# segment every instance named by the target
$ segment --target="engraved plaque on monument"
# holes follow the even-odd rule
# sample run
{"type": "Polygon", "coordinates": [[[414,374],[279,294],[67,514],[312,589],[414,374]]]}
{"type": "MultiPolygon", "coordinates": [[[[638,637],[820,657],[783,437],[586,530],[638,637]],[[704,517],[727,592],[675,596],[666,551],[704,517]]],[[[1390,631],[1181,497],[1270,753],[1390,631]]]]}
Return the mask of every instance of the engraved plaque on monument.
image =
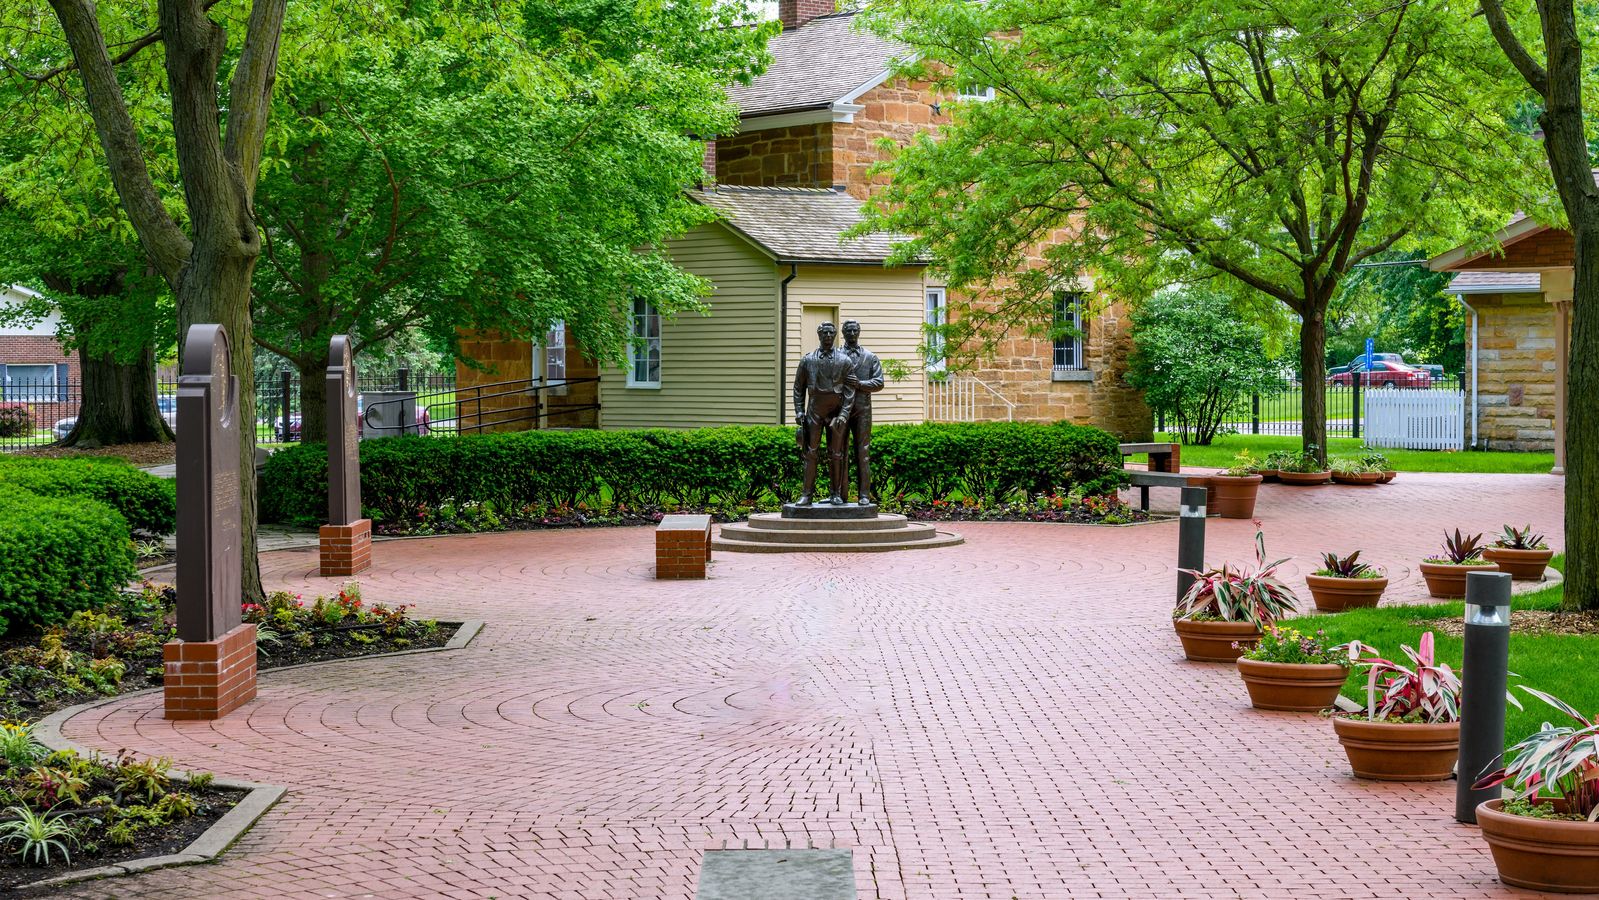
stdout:
{"type": "Polygon", "coordinates": [[[177,628],[180,641],[201,642],[215,640],[241,624],[241,530],[239,485],[240,447],[237,379],[231,375],[229,338],[222,325],[202,324],[189,328],[178,385],[176,469],[177,473],[177,628]]]}
{"type": "Polygon", "coordinates": [[[326,406],[328,445],[329,500],[328,525],[350,525],[360,518],[360,483],[359,479],[357,382],[349,336],[336,334],[331,340],[326,377],[326,406]]]}

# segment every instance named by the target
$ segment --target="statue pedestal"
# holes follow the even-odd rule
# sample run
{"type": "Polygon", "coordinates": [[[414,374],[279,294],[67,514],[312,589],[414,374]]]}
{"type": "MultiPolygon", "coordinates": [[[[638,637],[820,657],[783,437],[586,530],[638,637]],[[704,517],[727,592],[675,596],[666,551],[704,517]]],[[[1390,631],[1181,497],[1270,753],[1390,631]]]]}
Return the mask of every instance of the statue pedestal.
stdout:
{"type": "Polygon", "coordinates": [[[875,519],[878,514],[878,507],[874,504],[862,504],[850,502],[838,505],[823,501],[804,506],[786,502],[782,507],[781,517],[787,519],[824,520],[863,519],[875,519]]]}

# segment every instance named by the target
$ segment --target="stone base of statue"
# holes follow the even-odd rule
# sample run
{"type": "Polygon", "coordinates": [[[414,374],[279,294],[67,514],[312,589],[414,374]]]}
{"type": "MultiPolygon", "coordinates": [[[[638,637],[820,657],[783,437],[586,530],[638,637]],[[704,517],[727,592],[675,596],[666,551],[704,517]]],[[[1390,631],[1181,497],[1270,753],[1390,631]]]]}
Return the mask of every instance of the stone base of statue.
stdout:
{"type": "Polygon", "coordinates": [[[216,720],[255,698],[257,691],[257,669],[256,624],[244,624],[211,641],[193,641],[173,640],[163,645],[164,675],[164,717],[169,720],[216,720]]]}
{"type": "Polygon", "coordinates": [[[877,552],[944,547],[962,543],[961,535],[938,530],[934,524],[908,521],[904,515],[878,513],[876,506],[850,503],[838,505],[823,502],[805,506],[785,504],[782,513],[755,513],[745,522],[731,523],[721,526],[711,543],[712,549],[739,552],[877,552]]]}
{"type": "Polygon", "coordinates": [[[366,570],[371,564],[372,540],[370,519],[360,519],[348,525],[321,525],[319,532],[319,574],[324,577],[351,576],[366,570]]]}
{"type": "Polygon", "coordinates": [[[785,503],[782,507],[781,517],[787,519],[831,520],[848,519],[872,519],[878,515],[878,507],[872,503],[863,504],[851,502],[836,505],[826,501],[822,501],[802,506],[794,503],[785,503]]]}

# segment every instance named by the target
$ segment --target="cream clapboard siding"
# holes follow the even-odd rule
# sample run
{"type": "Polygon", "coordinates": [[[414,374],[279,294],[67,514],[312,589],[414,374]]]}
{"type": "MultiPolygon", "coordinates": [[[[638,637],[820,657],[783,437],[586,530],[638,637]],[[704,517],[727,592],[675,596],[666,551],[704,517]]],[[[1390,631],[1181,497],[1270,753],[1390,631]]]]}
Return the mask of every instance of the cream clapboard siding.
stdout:
{"type": "MultiPolygon", "coordinates": [[[[788,285],[788,371],[784,390],[791,388],[793,368],[802,355],[818,346],[815,334],[802,334],[803,307],[808,304],[839,306],[839,324],[848,319],[858,319],[862,327],[861,344],[883,360],[896,359],[906,364],[910,372],[903,381],[889,381],[873,399],[873,417],[876,424],[890,422],[913,423],[925,421],[924,392],[925,378],[919,357],[924,309],[924,269],[911,267],[888,269],[876,266],[817,266],[801,264],[796,278],[788,285]]],[[[787,421],[792,421],[791,403],[785,409],[787,421]]]]}
{"type": "Polygon", "coordinates": [[[663,324],[660,389],[628,388],[626,372],[612,366],[602,369],[601,427],[608,429],[647,427],[696,427],[727,424],[772,424],[776,419],[778,266],[746,241],[718,225],[701,226],[668,244],[672,257],[686,270],[712,281],[708,314],[681,314],[663,324]]]}

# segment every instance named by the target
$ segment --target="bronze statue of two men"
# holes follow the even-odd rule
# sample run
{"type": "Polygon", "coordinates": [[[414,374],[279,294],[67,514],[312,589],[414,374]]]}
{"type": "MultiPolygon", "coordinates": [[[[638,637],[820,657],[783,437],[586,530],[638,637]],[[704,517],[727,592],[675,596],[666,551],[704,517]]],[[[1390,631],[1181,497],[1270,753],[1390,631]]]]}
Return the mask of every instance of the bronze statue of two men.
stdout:
{"type": "Polygon", "coordinates": [[[799,426],[797,436],[804,465],[803,491],[796,506],[812,505],[818,471],[820,445],[824,429],[827,435],[829,502],[834,505],[846,504],[848,462],[845,450],[846,440],[853,439],[857,479],[857,504],[863,506],[871,505],[870,447],[872,422],[871,395],[884,387],[884,372],[877,356],[859,345],[860,325],[852,319],[843,323],[844,348],[835,347],[838,331],[830,321],[818,326],[819,348],[805,355],[798,364],[793,385],[793,405],[799,426]]]}

